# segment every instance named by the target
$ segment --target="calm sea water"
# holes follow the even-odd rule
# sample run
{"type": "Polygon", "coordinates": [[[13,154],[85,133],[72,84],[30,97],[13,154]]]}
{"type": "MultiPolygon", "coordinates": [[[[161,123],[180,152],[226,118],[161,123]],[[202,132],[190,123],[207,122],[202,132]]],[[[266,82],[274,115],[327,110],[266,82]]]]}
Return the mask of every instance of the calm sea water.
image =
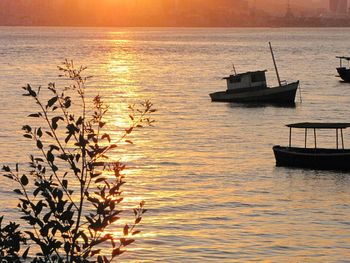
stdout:
{"type": "MultiPolygon", "coordinates": [[[[74,59],[76,63],[88,66],[88,73],[94,76],[88,88],[90,96],[100,93],[111,106],[108,128],[117,137],[117,128],[126,126],[126,105],[150,98],[158,110],[154,117],[157,121],[156,126],[136,132],[132,137],[137,145],[124,147],[114,158],[120,158],[128,164],[126,193],[128,205],[134,205],[141,200],[146,200],[148,210],[141,228],[143,232],[130,252],[122,258],[127,262],[350,262],[350,174],[297,169],[276,168],[272,151],[273,144],[288,144],[288,131],[284,124],[302,121],[350,121],[350,85],[340,83],[336,77],[337,55],[350,55],[350,29],[188,29],[70,28],[26,28],[2,27],[0,31],[0,101],[1,127],[0,132],[1,162],[12,164],[19,162],[24,166],[31,149],[21,137],[21,126],[27,122],[26,117],[35,106],[21,97],[21,86],[27,84],[44,85],[57,79],[56,66],[65,58],[74,59]],[[295,108],[251,107],[234,104],[211,103],[207,94],[227,88],[221,78],[231,73],[233,62],[239,72],[267,68],[269,84],[277,83],[268,47],[268,41],[272,41],[282,80],[301,80],[302,100],[295,108]]],[[[2,177],[0,187],[0,212],[13,220],[16,216],[16,196],[10,191],[15,187],[2,177]]],[[[335,145],[334,134],[321,131],[319,141],[321,146],[335,145]]],[[[297,143],[303,144],[303,133],[296,132],[297,143]]],[[[350,132],[345,132],[345,141],[350,148],[350,132]]]]}

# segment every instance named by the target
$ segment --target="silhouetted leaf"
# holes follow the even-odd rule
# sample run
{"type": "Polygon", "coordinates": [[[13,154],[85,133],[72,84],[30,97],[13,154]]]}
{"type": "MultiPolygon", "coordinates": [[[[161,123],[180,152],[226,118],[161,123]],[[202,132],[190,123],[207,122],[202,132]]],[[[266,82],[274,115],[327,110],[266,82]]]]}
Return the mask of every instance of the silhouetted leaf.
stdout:
{"type": "Polygon", "coordinates": [[[109,148],[110,150],[118,147],[117,146],[116,144],[113,144],[109,146],[109,148]]]}
{"type": "Polygon", "coordinates": [[[111,140],[110,135],[108,134],[103,134],[102,139],[107,139],[109,143],[111,140]]]}
{"type": "Polygon", "coordinates": [[[129,127],[131,128],[125,130],[127,134],[130,134],[132,132],[134,128],[133,127],[129,127]]]}
{"type": "Polygon", "coordinates": [[[58,127],[58,121],[60,120],[64,120],[64,118],[60,116],[55,116],[57,117],[52,118],[51,123],[53,129],[56,130],[58,127]]]}
{"type": "Polygon", "coordinates": [[[63,187],[67,189],[68,185],[68,180],[64,179],[63,181],[62,179],[62,185],[65,186],[63,187]]]}
{"type": "Polygon", "coordinates": [[[51,137],[53,138],[54,137],[52,133],[48,131],[45,131],[46,133],[47,134],[51,137]]]}
{"type": "Polygon", "coordinates": [[[46,206],[46,204],[44,204],[42,200],[40,200],[35,207],[35,215],[39,215],[41,212],[44,206],[46,206]]]}
{"type": "Polygon", "coordinates": [[[121,248],[117,248],[112,251],[112,256],[113,258],[122,254],[126,251],[124,250],[119,249],[121,248]]]}
{"type": "Polygon", "coordinates": [[[67,154],[59,154],[61,155],[57,155],[57,157],[65,161],[67,161],[69,159],[67,154]]]}
{"type": "Polygon", "coordinates": [[[32,90],[31,86],[29,85],[27,85],[27,90],[30,96],[35,97],[37,96],[36,92],[32,90]]]}
{"type": "Polygon", "coordinates": [[[99,204],[100,202],[98,198],[90,197],[88,197],[88,200],[93,203],[99,204]]]}
{"type": "Polygon", "coordinates": [[[137,230],[138,231],[133,231],[132,234],[133,235],[139,234],[141,231],[137,230]]]}
{"type": "Polygon", "coordinates": [[[28,254],[30,247],[28,247],[24,252],[22,255],[23,260],[24,259],[27,259],[28,254]]]}
{"type": "Polygon", "coordinates": [[[22,131],[23,130],[28,133],[29,133],[33,130],[32,129],[29,125],[25,125],[22,127],[22,131]]]}
{"type": "Polygon", "coordinates": [[[52,165],[52,169],[55,173],[58,169],[59,168],[55,165],[52,165]]]}
{"type": "Polygon", "coordinates": [[[47,213],[43,218],[43,221],[45,222],[49,222],[48,221],[50,217],[52,212],[47,213]]]}
{"type": "Polygon", "coordinates": [[[79,162],[81,155],[80,154],[76,154],[76,157],[75,155],[76,162],[79,162]]]}
{"type": "Polygon", "coordinates": [[[52,163],[52,161],[53,163],[55,158],[51,151],[48,151],[47,156],[48,161],[52,163]]]}
{"type": "Polygon", "coordinates": [[[13,191],[18,194],[23,195],[22,191],[19,189],[14,189],[13,191]]]}
{"type": "Polygon", "coordinates": [[[54,150],[59,151],[60,149],[58,146],[54,145],[50,145],[51,152],[52,151],[54,150]]]}
{"type": "Polygon", "coordinates": [[[64,102],[63,105],[67,110],[71,105],[71,102],[70,97],[66,97],[64,102]]]}
{"type": "Polygon", "coordinates": [[[11,170],[9,166],[5,166],[5,164],[2,169],[2,170],[6,172],[10,172],[11,170]]]}
{"type": "Polygon", "coordinates": [[[37,147],[38,149],[42,149],[43,147],[43,145],[41,141],[39,140],[37,140],[37,147]]]}
{"type": "Polygon", "coordinates": [[[58,96],[54,96],[56,97],[52,97],[48,102],[46,106],[46,108],[51,107],[55,104],[58,99],[58,96]]]}
{"type": "Polygon", "coordinates": [[[128,230],[129,232],[129,226],[126,224],[124,227],[123,232],[126,237],[129,233],[128,230]]]}
{"type": "Polygon", "coordinates": [[[25,175],[23,175],[20,180],[23,185],[24,186],[28,185],[29,182],[27,176],[25,175]]]}
{"type": "Polygon", "coordinates": [[[29,115],[28,116],[28,117],[39,118],[40,116],[40,114],[38,113],[34,113],[29,115]]]}
{"type": "Polygon", "coordinates": [[[100,123],[99,121],[99,127],[102,128],[104,127],[106,123],[101,121],[100,123]]]}
{"type": "Polygon", "coordinates": [[[40,229],[40,233],[43,237],[47,237],[49,232],[49,225],[45,225],[44,227],[40,229]]]}
{"type": "Polygon", "coordinates": [[[85,233],[81,231],[80,234],[80,235],[83,239],[85,244],[88,244],[89,241],[88,238],[85,233]]]}
{"type": "Polygon", "coordinates": [[[61,190],[57,190],[57,196],[59,200],[61,200],[63,196],[63,192],[61,190]]]}
{"type": "Polygon", "coordinates": [[[34,196],[36,197],[40,191],[40,188],[36,188],[33,193],[34,196]]]}
{"type": "Polygon", "coordinates": [[[43,134],[41,129],[40,127],[37,131],[37,136],[42,137],[43,134]]]}
{"type": "Polygon", "coordinates": [[[35,225],[37,221],[33,216],[29,215],[27,216],[23,216],[20,218],[26,221],[31,225],[35,225]]]}
{"type": "Polygon", "coordinates": [[[64,249],[67,254],[69,253],[71,248],[71,244],[68,242],[66,242],[64,246],[64,249]]]}
{"type": "Polygon", "coordinates": [[[133,239],[127,239],[121,238],[120,241],[123,246],[127,246],[133,243],[134,242],[136,241],[133,239]]]}
{"type": "Polygon", "coordinates": [[[95,180],[95,183],[100,183],[105,181],[107,179],[105,178],[99,178],[95,180]]]}
{"type": "Polygon", "coordinates": [[[77,124],[78,126],[82,124],[83,122],[83,118],[80,116],[76,122],[76,126],[77,124]]]}

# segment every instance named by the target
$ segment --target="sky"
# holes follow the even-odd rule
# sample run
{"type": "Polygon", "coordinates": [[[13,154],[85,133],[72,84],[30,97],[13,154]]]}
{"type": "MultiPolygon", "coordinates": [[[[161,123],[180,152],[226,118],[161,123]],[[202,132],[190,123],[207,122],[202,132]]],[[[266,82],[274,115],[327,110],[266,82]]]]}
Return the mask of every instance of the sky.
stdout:
{"type": "MultiPolygon", "coordinates": [[[[14,0],[0,0],[0,25],[78,25],[89,26],[153,26],[202,25],[207,26],[214,25],[237,25],[244,24],[244,20],[253,12],[259,16],[271,15],[278,16],[283,16],[287,8],[287,0],[14,0]]],[[[290,0],[291,7],[294,12],[298,14],[312,14],[317,12],[321,8],[327,8],[328,4],[328,0],[290,0]]]]}

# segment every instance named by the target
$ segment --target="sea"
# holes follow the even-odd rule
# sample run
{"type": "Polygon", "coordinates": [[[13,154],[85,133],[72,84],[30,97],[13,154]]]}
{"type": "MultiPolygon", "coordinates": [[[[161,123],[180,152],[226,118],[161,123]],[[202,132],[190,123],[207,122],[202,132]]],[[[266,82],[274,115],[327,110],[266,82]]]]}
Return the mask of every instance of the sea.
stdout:
{"type": "MultiPolygon", "coordinates": [[[[37,105],[27,97],[23,97],[21,88],[27,84],[44,89],[51,81],[62,87],[69,84],[58,78],[57,66],[66,59],[87,67],[86,74],[93,76],[87,83],[87,97],[90,102],[95,95],[100,95],[109,106],[107,132],[116,140],[129,124],[128,105],[150,100],[157,111],[151,117],[156,121],[153,126],[134,131],[131,135],[134,144],[122,143],[110,158],[126,163],[124,194],[125,219],[109,229],[117,236],[121,234],[123,224],[127,222],[132,209],[143,199],[146,203],[147,211],[138,229],[142,231],[120,260],[124,262],[344,262],[350,262],[350,173],[284,168],[276,167],[272,147],[276,145],[288,145],[289,131],[285,124],[308,121],[329,122],[350,122],[350,85],[342,82],[336,77],[337,55],[350,55],[350,29],[346,28],[81,28],[49,27],[0,27],[0,132],[1,164],[13,166],[18,162],[21,169],[26,169],[30,154],[35,153],[33,144],[22,136],[21,127],[33,120],[26,115],[37,111],[37,105]],[[267,78],[269,86],[277,86],[277,81],[268,43],[272,43],[281,80],[290,81],[300,80],[300,91],[297,95],[295,107],[278,107],[267,105],[252,105],[211,102],[209,93],[227,89],[223,77],[233,74],[233,63],[237,73],[256,70],[267,70],[267,78]]],[[[2,176],[0,186],[0,212],[6,219],[20,222],[14,183],[2,176]]],[[[336,139],[334,131],[318,131],[318,147],[335,147],[336,139]]],[[[293,146],[304,146],[304,130],[293,132],[293,146]]],[[[345,147],[350,147],[350,131],[344,130],[345,147]]],[[[308,137],[308,146],[314,146],[311,132],[308,137]]]]}

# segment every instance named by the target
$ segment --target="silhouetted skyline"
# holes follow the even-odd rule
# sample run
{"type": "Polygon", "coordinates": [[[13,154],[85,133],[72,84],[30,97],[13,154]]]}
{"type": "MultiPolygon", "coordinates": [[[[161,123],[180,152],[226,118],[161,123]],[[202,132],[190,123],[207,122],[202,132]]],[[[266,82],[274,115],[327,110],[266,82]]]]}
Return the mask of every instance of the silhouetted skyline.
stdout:
{"type": "MultiPolygon", "coordinates": [[[[297,0],[291,1],[289,10],[287,0],[278,1],[274,0],[218,0],[214,1],[204,0],[108,0],[101,1],[93,0],[0,0],[0,25],[59,26],[281,26],[285,25],[280,18],[293,17],[298,19],[293,22],[293,26],[306,26],[311,23],[304,24],[305,18],[324,19],[320,22],[313,20],[312,25],[337,25],[344,22],[327,21],[333,18],[337,12],[332,12],[332,5],[338,8],[334,1],[348,1],[346,0],[319,0],[307,1],[297,0]]],[[[341,8],[339,13],[346,14],[346,19],[348,13],[347,8],[341,8]]]]}

